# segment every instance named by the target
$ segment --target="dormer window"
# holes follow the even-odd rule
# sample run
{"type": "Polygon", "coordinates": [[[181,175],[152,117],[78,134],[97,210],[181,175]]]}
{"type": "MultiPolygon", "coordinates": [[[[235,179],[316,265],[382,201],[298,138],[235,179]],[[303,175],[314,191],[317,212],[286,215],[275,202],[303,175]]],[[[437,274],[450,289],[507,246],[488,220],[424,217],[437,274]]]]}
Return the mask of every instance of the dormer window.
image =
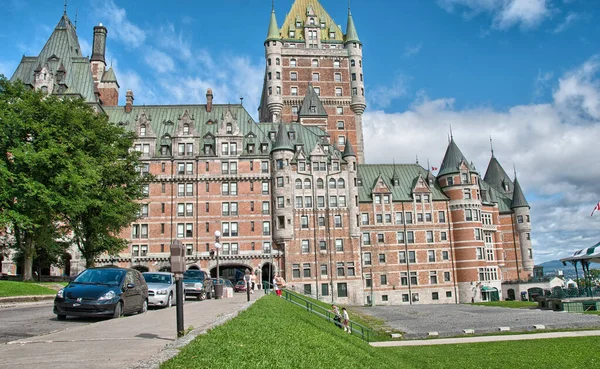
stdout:
{"type": "Polygon", "coordinates": [[[232,134],[232,125],[231,123],[227,123],[226,128],[226,133],[228,134],[232,134]]]}
{"type": "Polygon", "coordinates": [[[335,32],[330,32],[329,34],[329,38],[331,39],[335,39],[335,32]]]}
{"type": "Polygon", "coordinates": [[[274,140],[276,136],[276,133],[274,132],[270,132],[269,134],[269,138],[272,140],[274,140]]]}
{"type": "Polygon", "coordinates": [[[314,106],[310,106],[310,107],[309,109],[311,113],[316,113],[316,107],[314,106]]]}
{"type": "Polygon", "coordinates": [[[206,155],[210,155],[212,151],[212,146],[208,144],[205,144],[204,147],[204,154],[206,155]]]}
{"type": "Polygon", "coordinates": [[[320,96],[320,87],[314,87],[314,90],[317,95],[320,96]]]}
{"type": "Polygon", "coordinates": [[[309,20],[309,24],[311,25],[315,25],[315,19],[311,17],[309,20]]]}
{"type": "Polygon", "coordinates": [[[268,145],[266,143],[262,143],[264,144],[261,144],[261,152],[263,153],[267,151],[267,149],[268,145]]]}
{"type": "Polygon", "coordinates": [[[325,28],[325,24],[326,26],[325,22],[322,21],[320,24],[321,26],[321,28],[325,28]]]}
{"type": "Polygon", "coordinates": [[[252,144],[248,144],[247,149],[248,154],[253,154],[254,152],[254,146],[256,145],[252,144]]]}
{"type": "Polygon", "coordinates": [[[146,127],[145,125],[141,125],[140,128],[140,135],[141,137],[146,136],[146,127]]]}
{"type": "Polygon", "coordinates": [[[185,135],[189,135],[190,131],[189,129],[189,125],[188,124],[184,124],[183,129],[183,134],[185,135]]]}
{"type": "Polygon", "coordinates": [[[295,140],[295,132],[292,131],[288,132],[289,138],[289,139],[294,140],[295,140]]]}
{"type": "Polygon", "coordinates": [[[294,38],[295,36],[295,32],[294,30],[290,30],[289,33],[289,37],[294,38]]]}
{"type": "Polygon", "coordinates": [[[302,27],[302,22],[301,21],[297,21],[296,24],[296,28],[298,28],[302,27]]]}

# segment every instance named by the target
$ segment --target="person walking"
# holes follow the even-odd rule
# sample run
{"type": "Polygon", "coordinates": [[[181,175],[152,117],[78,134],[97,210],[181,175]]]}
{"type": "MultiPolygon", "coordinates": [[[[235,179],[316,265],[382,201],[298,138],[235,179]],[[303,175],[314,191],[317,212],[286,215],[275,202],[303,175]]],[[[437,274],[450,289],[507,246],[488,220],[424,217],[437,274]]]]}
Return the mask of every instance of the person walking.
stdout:
{"type": "Polygon", "coordinates": [[[345,333],[346,332],[350,334],[352,333],[352,332],[349,326],[349,316],[346,308],[344,306],[342,309],[342,322],[345,333]]]}
{"type": "Polygon", "coordinates": [[[279,287],[277,283],[278,281],[278,277],[274,277],[273,282],[273,288],[277,296],[281,297],[282,295],[281,289],[279,287]]]}
{"type": "Polygon", "coordinates": [[[341,319],[341,317],[339,309],[334,303],[332,306],[332,312],[334,315],[334,321],[335,325],[339,328],[342,328],[341,319]]]}

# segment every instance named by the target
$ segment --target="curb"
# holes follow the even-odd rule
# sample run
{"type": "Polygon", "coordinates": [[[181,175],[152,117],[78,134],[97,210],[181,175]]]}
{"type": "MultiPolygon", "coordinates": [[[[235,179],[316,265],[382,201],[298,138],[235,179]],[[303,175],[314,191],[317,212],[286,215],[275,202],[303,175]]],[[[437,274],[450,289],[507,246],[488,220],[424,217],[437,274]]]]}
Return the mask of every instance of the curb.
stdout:
{"type": "Polygon", "coordinates": [[[0,304],[17,303],[37,302],[40,301],[53,300],[55,297],[54,293],[53,295],[44,295],[22,296],[0,297],[0,304]]]}

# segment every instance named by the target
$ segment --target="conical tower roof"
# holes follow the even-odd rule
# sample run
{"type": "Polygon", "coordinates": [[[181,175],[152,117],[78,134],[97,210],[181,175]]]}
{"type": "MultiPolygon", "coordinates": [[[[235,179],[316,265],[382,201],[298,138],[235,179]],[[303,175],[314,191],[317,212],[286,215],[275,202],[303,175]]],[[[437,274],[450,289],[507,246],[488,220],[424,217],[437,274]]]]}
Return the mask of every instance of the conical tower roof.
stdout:
{"type": "Polygon", "coordinates": [[[352,42],[356,42],[360,43],[360,41],[355,27],[351,13],[350,8],[348,10],[348,17],[346,33],[345,38],[345,43],[352,42]]]}
{"type": "Polygon", "coordinates": [[[484,180],[485,181],[497,190],[504,193],[513,193],[514,186],[508,175],[493,154],[491,158],[485,173],[484,180]],[[508,191],[503,187],[508,183],[508,191]]]}
{"type": "Polygon", "coordinates": [[[356,157],[356,155],[350,142],[351,141],[347,139],[345,143],[344,152],[343,150],[342,158],[351,157],[356,157]]]}
{"type": "Polygon", "coordinates": [[[114,71],[112,67],[111,67],[103,74],[102,81],[103,82],[113,82],[117,84],[118,86],[118,82],[114,71]]]}
{"type": "Polygon", "coordinates": [[[459,173],[459,169],[461,162],[464,162],[470,170],[474,171],[472,166],[462,153],[456,144],[452,136],[443,160],[438,173],[438,177],[444,175],[454,173],[459,173]]]}
{"type": "Polygon", "coordinates": [[[511,206],[512,209],[521,207],[525,207],[530,208],[529,204],[528,203],[525,198],[524,194],[518,181],[515,175],[514,188],[513,197],[512,201],[511,206]]]}
{"type": "Polygon", "coordinates": [[[291,142],[288,136],[287,130],[285,128],[285,124],[281,123],[279,125],[277,134],[275,142],[272,146],[271,153],[281,150],[285,150],[294,151],[294,147],[291,142]]]}
{"type": "Polygon", "coordinates": [[[266,38],[265,42],[269,41],[273,41],[280,40],[281,38],[277,24],[277,22],[274,8],[272,8],[267,38],[266,38]]]}
{"type": "Polygon", "coordinates": [[[299,117],[327,117],[327,113],[319,97],[313,87],[309,81],[306,94],[303,101],[301,108],[298,114],[299,117]]]}

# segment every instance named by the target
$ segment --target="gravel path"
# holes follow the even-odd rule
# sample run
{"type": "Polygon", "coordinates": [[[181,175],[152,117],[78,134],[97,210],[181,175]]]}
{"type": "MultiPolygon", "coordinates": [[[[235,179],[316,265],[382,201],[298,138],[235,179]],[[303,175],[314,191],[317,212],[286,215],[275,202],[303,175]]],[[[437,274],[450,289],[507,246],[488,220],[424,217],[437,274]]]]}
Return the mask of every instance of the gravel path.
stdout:
{"type": "Polygon", "coordinates": [[[544,325],[546,329],[569,328],[600,328],[600,316],[583,314],[534,309],[520,309],[466,305],[454,305],[385,306],[352,308],[384,320],[388,325],[396,331],[403,332],[405,338],[425,338],[429,332],[437,332],[442,337],[461,335],[464,329],[473,329],[475,334],[499,332],[499,327],[510,327],[510,331],[529,331],[534,329],[534,325],[544,325]]]}

